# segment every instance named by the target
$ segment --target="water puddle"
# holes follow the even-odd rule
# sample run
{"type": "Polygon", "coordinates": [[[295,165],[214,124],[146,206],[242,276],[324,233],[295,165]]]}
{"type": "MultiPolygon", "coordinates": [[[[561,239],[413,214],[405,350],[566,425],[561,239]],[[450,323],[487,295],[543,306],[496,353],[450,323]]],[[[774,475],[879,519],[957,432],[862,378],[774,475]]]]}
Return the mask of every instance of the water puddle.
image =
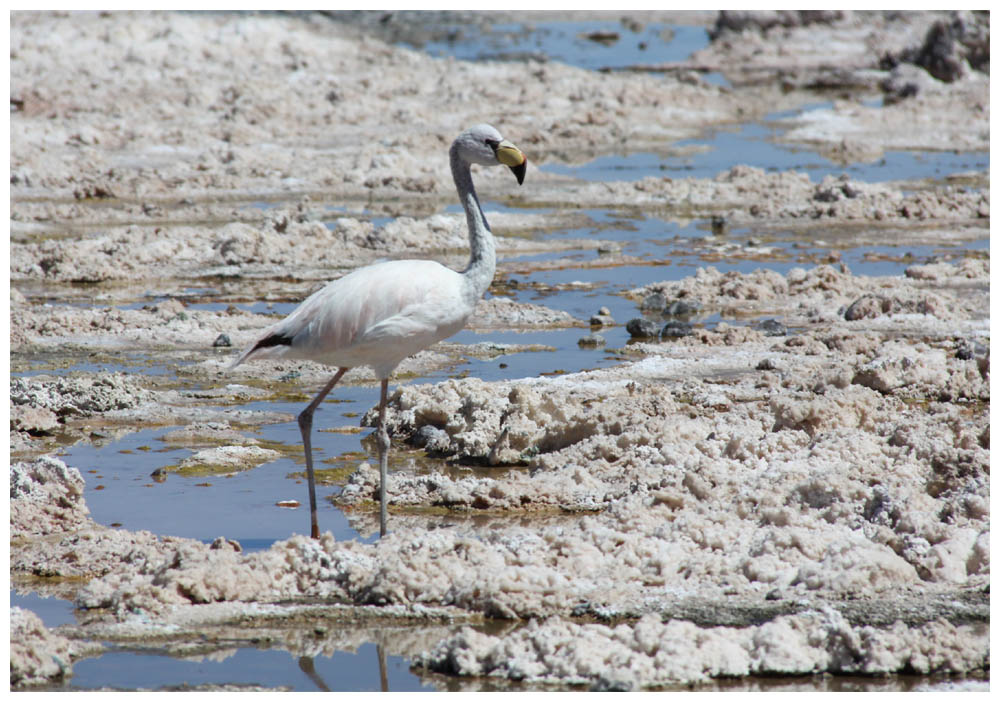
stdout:
{"type": "Polygon", "coordinates": [[[72,603],[64,599],[54,596],[46,596],[33,592],[20,592],[12,588],[10,592],[10,606],[30,610],[40,617],[47,627],[52,628],[66,624],[75,624],[77,619],[74,615],[75,609],[72,603]]]}
{"type": "Polygon", "coordinates": [[[64,690],[87,690],[105,687],[113,680],[113,687],[123,689],[146,688],[174,690],[181,680],[185,688],[209,685],[286,688],[296,691],[414,692],[436,690],[409,670],[410,664],[405,657],[386,654],[380,645],[365,642],[352,651],[340,650],[330,655],[296,656],[287,651],[248,647],[233,648],[190,657],[172,657],[145,651],[113,650],[99,657],[87,659],[74,664],[69,686],[64,690]]]}
{"type": "MultiPolygon", "coordinates": [[[[655,66],[685,60],[694,52],[708,45],[708,33],[704,27],[621,21],[614,21],[498,23],[486,27],[482,33],[458,25],[442,28],[448,32],[448,38],[409,44],[422,49],[432,56],[450,56],[464,60],[557,61],[592,70],[618,70],[636,66],[655,66]]],[[[709,80],[718,84],[726,84],[719,74],[706,74],[709,80]]]]}
{"type": "Polygon", "coordinates": [[[910,181],[924,180],[941,181],[951,174],[989,170],[989,152],[939,152],[886,151],[883,157],[872,163],[839,164],[805,146],[781,144],[780,139],[797,116],[813,110],[832,108],[832,103],[825,102],[804,106],[795,111],[784,111],[773,113],[760,122],[745,124],[730,129],[720,128],[707,130],[703,137],[669,143],[669,151],[685,155],[664,155],[646,152],[603,156],[580,165],[546,164],[540,166],[541,170],[590,181],[632,181],[648,177],[711,178],[739,163],[774,172],[792,170],[807,173],[813,182],[820,182],[828,175],[846,174],[865,182],[910,181]]]}

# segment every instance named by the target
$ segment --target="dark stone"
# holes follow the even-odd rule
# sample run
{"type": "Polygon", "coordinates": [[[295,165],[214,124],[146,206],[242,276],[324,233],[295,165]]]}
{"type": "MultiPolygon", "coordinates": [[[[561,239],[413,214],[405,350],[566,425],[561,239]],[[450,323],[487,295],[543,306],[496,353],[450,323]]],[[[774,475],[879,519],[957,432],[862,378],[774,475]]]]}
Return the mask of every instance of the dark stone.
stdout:
{"type": "Polygon", "coordinates": [[[606,342],[605,338],[599,334],[593,333],[578,339],[578,347],[594,348],[604,346],[606,342]]]}
{"type": "Polygon", "coordinates": [[[725,217],[720,215],[716,215],[711,217],[711,229],[713,234],[717,236],[723,235],[727,231],[728,223],[725,217]]]}
{"type": "Polygon", "coordinates": [[[675,321],[671,321],[664,325],[660,334],[665,338],[677,338],[689,336],[693,333],[693,328],[691,324],[685,322],[675,321]]]}
{"type": "Polygon", "coordinates": [[[888,313],[892,310],[892,301],[886,297],[869,294],[866,294],[859,298],[850,305],[844,313],[845,320],[852,321],[875,318],[888,313]]]}
{"type": "Polygon", "coordinates": [[[212,345],[215,347],[231,347],[232,345],[231,341],[228,335],[222,332],[215,340],[212,345]]]}
{"type": "Polygon", "coordinates": [[[634,318],[627,323],[626,328],[632,338],[642,338],[657,337],[658,333],[658,329],[656,323],[644,318],[634,318]]]}
{"type": "Polygon", "coordinates": [[[644,311],[651,311],[660,312],[664,310],[667,304],[667,298],[661,293],[651,293],[644,298],[640,305],[640,309],[644,311]]]}
{"type": "Polygon", "coordinates": [[[774,319],[765,319],[756,324],[755,327],[766,335],[769,336],[786,336],[788,331],[786,326],[774,319]]]}
{"type": "Polygon", "coordinates": [[[430,451],[443,452],[447,450],[450,444],[449,436],[446,431],[429,424],[425,424],[418,428],[416,432],[412,435],[411,442],[416,446],[425,448],[430,451]]]}
{"type": "Polygon", "coordinates": [[[627,681],[608,679],[602,675],[592,686],[590,690],[594,692],[629,692],[633,690],[633,684],[627,681]]]}
{"type": "Polygon", "coordinates": [[[702,304],[696,300],[675,300],[664,309],[665,313],[671,316],[690,316],[696,314],[702,310],[702,304]]]}
{"type": "Polygon", "coordinates": [[[765,358],[758,362],[756,368],[757,370],[768,371],[774,371],[779,370],[779,366],[775,363],[773,359],[769,358],[765,358]]]}

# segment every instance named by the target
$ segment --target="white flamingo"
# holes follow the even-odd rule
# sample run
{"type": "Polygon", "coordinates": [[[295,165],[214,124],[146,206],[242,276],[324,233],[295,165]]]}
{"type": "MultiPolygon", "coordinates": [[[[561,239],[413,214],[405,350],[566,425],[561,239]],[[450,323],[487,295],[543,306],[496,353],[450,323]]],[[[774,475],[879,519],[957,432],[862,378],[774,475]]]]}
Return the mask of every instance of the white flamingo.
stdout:
{"type": "Polygon", "coordinates": [[[361,268],[331,282],[301,303],[292,313],[263,332],[232,365],[258,358],[309,359],[339,368],[335,374],[298,417],[305,452],[311,516],[311,536],[319,539],[311,442],[311,430],[314,411],[349,368],[360,365],[370,366],[381,382],[377,435],[380,469],[380,534],[385,536],[387,517],[386,491],[389,438],[384,422],[389,378],[402,359],[460,331],[492,281],[496,262],[494,240],[472,184],[470,164],[509,166],[521,185],[526,171],[526,157],[491,125],[480,124],[461,133],[450,146],[450,167],[467,220],[471,252],[469,266],[460,273],[431,260],[402,260],[385,262],[361,268]]]}

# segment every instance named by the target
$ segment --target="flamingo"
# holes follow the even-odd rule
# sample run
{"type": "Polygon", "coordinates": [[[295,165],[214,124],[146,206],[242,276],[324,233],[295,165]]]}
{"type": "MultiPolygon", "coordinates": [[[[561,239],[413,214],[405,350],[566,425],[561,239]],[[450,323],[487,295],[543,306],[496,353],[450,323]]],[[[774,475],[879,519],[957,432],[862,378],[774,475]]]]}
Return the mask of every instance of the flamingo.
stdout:
{"type": "Polygon", "coordinates": [[[520,186],[525,176],[527,159],[519,149],[488,124],[475,125],[458,135],[449,150],[451,172],[467,221],[471,254],[468,266],[460,273],[431,260],[394,260],[363,267],[325,285],[282,320],[268,328],[242,352],[231,367],[253,359],[280,358],[313,360],[337,368],[335,374],[297,418],[303,440],[309,493],[312,538],[319,538],[311,437],[314,411],[348,370],[355,366],[371,366],[381,385],[376,435],[379,455],[380,537],[387,533],[387,470],[390,442],[385,420],[389,376],[403,359],[461,330],[494,277],[496,259],[494,240],[472,183],[471,164],[510,167],[520,186]]]}

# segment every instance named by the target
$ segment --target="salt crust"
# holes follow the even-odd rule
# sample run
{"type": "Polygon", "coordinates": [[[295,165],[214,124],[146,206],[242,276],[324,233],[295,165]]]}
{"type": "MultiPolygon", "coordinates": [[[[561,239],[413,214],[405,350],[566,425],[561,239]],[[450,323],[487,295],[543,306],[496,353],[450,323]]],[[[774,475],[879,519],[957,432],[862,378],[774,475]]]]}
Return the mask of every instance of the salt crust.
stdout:
{"type": "Polygon", "coordinates": [[[40,618],[32,612],[18,607],[10,607],[10,683],[12,687],[27,687],[61,680],[72,675],[72,657],[81,647],[73,642],[47,629],[40,618]]]}
{"type": "Polygon", "coordinates": [[[84,498],[85,481],[77,468],[68,467],[59,459],[47,456],[43,456],[29,463],[18,463],[10,466],[10,536],[14,538],[32,534],[39,535],[55,534],[75,530],[92,523],[84,498]]]}
{"type": "Polygon", "coordinates": [[[597,689],[639,689],[750,675],[806,675],[821,672],[871,675],[907,670],[920,674],[972,671],[989,665],[989,628],[985,625],[955,625],[939,620],[911,629],[900,623],[886,629],[851,625],[838,611],[828,609],[778,617],[764,624],[742,628],[698,626],[683,620],[662,621],[651,613],[632,623],[623,623],[613,627],[600,624],[581,624],[559,619],[529,622],[528,626],[501,637],[481,633],[467,626],[416,661],[432,670],[460,676],[489,676],[527,682],[587,685],[597,689]]]}
{"type": "MultiPolygon", "coordinates": [[[[812,330],[778,342],[762,335],[725,328],[710,334],[732,337],[737,349],[708,341],[602,371],[502,383],[465,379],[396,390],[389,419],[398,438],[432,425],[442,452],[512,466],[507,478],[428,478],[397,471],[389,484],[393,504],[510,512],[536,508],[595,512],[537,528],[480,529],[460,524],[428,531],[408,528],[372,545],[293,537],[261,553],[243,554],[221,539],[212,544],[86,526],[54,542],[30,542],[16,552],[14,572],[95,577],[77,593],[78,606],[103,609],[123,622],[138,616],[156,629],[190,604],[280,602],[308,596],[358,606],[443,607],[500,618],[566,617],[580,609],[629,616],[658,611],[670,598],[788,596],[817,604],[905,591],[916,593],[981,587],[989,576],[989,480],[988,421],[984,414],[963,412],[953,398],[988,402],[987,363],[947,351],[949,339],[917,343],[871,334],[812,330]],[[772,359],[778,371],[755,371],[761,357],[772,359]]],[[[931,668],[966,672],[981,653],[980,639],[963,629],[950,640],[930,624],[900,624],[884,648],[913,650],[905,641],[921,641],[931,668]],[[935,646],[954,639],[958,657],[943,655],[935,646]]],[[[788,649],[791,670],[843,670],[823,641],[817,647],[788,649]]],[[[364,505],[374,491],[370,468],[359,469],[341,499],[364,505]]],[[[33,485],[12,495],[12,516],[21,520],[35,491],[33,485]]],[[[748,634],[734,630],[720,647],[732,651],[748,634]]],[[[902,654],[879,665],[920,667],[902,654]]],[[[66,468],[51,481],[71,486],[77,478],[66,468]]],[[[35,482],[43,482],[23,466],[14,467],[35,482]]],[[[778,670],[768,661],[748,670],[778,670]]],[[[603,675],[617,685],[623,672],[603,675]]]]}
{"type": "MultiPolygon", "coordinates": [[[[26,546],[15,567],[39,574],[98,575],[78,596],[81,606],[108,608],[120,616],[193,602],[268,601],[313,595],[353,603],[450,606],[504,618],[569,614],[583,601],[606,611],[641,613],[668,592],[760,596],[774,590],[826,598],[932,587],[976,586],[989,574],[988,427],[984,413],[962,411],[953,400],[988,401],[988,362],[946,351],[949,339],[915,344],[870,333],[813,330],[777,342],[752,330],[733,336],[736,349],[709,341],[669,347],[669,353],[591,373],[493,383],[467,379],[396,389],[388,418],[398,439],[432,426],[438,453],[511,467],[504,478],[393,473],[389,485],[392,505],[506,513],[537,509],[595,513],[548,526],[491,531],[462,526],[394,534],[374,546],[292,538],[263,553],[248,555],[181,540],[107,530],[76,534],[58,545],[26,546]],[[772,359],[773,371],[756,371],[760,358],[772,359]],[[92,554],[113,544],[111,555],[92,554]]],[[[367,505],[374,491],[373,470],[363,465],[352,477],[341,498],[345,504],[367,505]]],[[[738,329],[723,328],[705,335],[732,336],[738,329]]]]}

